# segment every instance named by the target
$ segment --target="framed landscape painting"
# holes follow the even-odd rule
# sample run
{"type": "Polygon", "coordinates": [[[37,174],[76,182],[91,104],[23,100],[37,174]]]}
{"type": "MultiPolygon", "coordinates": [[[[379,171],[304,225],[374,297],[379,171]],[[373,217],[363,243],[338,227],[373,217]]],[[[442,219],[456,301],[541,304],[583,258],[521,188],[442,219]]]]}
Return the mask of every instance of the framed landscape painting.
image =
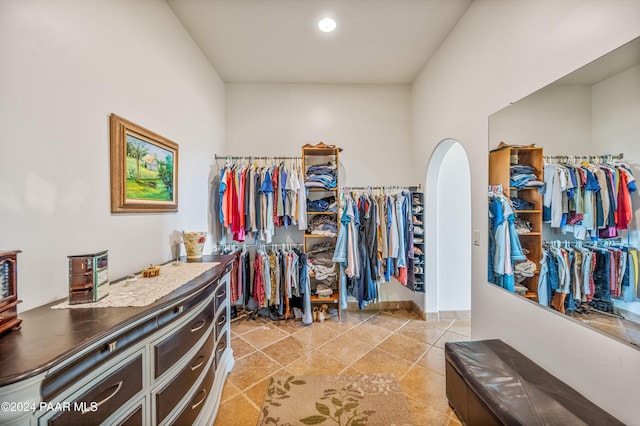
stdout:
{"type": "Polygon", "coordinates": [[[111,213],[166,212],[178,212],[178,145],[170,140],[146,129],[115,114],[111,114],[110,119],[111,195],[111,213]]]}

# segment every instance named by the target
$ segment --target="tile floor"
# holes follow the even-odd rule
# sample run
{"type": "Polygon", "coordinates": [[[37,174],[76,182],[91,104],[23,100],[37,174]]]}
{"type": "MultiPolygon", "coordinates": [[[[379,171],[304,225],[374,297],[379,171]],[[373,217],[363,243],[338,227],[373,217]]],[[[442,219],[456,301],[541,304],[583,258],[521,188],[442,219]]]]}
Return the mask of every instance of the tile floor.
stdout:
{"type": "Polygon", "coordinates": [[[305,327],[299,321],[239,320],[231,324],[231,343],[236,364],[226,380],[215,425],[220,426],[256,425],[269,378],[274,375],[325,375],[387,372],[395,374],[404,390],[418,425],[461,425],[448,406],[445,391],[444,342],[470,340],[470,320],[454,320],[422,321],[412,312],[404,310],[388,311],[347,311],[342,313],[342,322],[334,318],[305,327]]]}

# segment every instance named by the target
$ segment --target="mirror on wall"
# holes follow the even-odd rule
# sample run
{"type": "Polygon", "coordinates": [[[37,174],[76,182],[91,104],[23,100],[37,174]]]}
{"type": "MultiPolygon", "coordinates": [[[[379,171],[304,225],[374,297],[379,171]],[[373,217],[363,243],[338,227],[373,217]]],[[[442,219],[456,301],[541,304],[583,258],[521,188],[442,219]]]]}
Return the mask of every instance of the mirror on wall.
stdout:
{"type": "Polygon", "coordinates": [[[640,268],[638,259],[640,244],[640,37],[494,114],[489,117],[489,251],[488,280],[519,296],[526,298],[546,309],[553,310],[632,345],[640,345],[640,268]]]}

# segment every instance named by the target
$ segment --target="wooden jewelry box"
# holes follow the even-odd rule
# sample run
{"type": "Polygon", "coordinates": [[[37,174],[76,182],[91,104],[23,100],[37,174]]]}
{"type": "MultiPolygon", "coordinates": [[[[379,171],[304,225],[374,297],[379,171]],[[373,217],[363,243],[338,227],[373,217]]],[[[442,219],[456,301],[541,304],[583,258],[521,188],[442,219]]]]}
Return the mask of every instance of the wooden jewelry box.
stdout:
{"type": "Polygon", "coordinates": [[[106,287],[100,288],[109,282],[108,275],[108,255],[106,250],[98,253],[91,254],[68,256],[69,260],[69,304],[76,304],[96,302],[106,295],[106,287]]]}
{"type": "Polygon", "coordinates": [[[20,329],[22,320],[17,318],[17,304],[21,302],[17,297],[17,254],[21,252],[19,249],[12,251],[8,251],[0,252],[0,334],[20,329]]]}

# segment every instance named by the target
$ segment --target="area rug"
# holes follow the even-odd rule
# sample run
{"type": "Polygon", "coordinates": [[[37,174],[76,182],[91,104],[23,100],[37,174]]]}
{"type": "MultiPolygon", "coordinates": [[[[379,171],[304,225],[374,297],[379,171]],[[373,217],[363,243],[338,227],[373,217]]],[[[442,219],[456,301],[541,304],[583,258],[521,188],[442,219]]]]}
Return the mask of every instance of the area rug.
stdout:
{"type": "Polygon", "coordinates": [[[268,386],[257,425],[333,425],[348,426],[375,425],[386,426],[393,425],[400,426],[417,425],[396,377],[391,374],[375,374],[328,376],[274,376],[268,386]]]}

